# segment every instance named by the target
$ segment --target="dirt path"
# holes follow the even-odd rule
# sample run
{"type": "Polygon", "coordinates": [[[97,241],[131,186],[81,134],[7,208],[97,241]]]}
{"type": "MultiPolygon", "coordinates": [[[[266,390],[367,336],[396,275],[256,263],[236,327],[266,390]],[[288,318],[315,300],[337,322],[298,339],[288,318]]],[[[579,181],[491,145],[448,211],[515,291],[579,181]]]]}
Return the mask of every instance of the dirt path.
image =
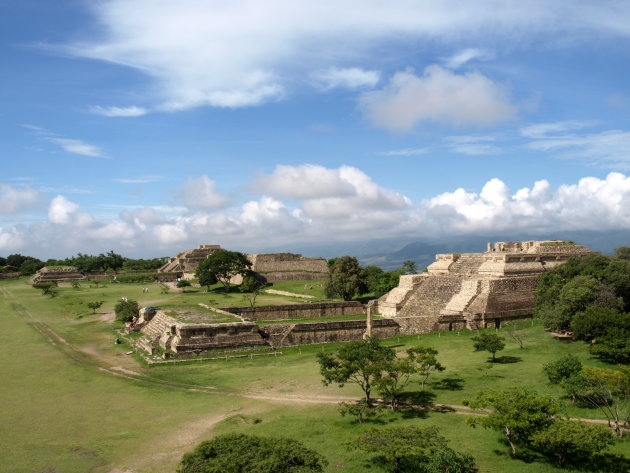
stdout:
{"type": "MultiPolygon", "coordinates": [[[[231,397],[285,403],[312,404],[335,404],[356,401],[356,397],[320,396],[303,396],[271,395],[260,393],[218,391],[215,387],[190,384],[154,378],[148,375],[118,366],[104,365],[103,361],[90,355],[98,356],[99,352],[95,350],[77,348],[69,343],[46,324],[38,320],[8,291],[4,288],[0,288],[15,312],[19,315],[49,343],[79,364],[109,375],[142,383],[156,385],[166,388],[201,393],[227,396],[231,397]]],[[[447,412],[462,415],[486,416],[487,413],[472,410],[465,405],[433,404],[428,409],[440,412],[447,412]]],[[[583,418],[570,418],[573,420],[608,425],[608,420],[583,418]]],[[[125,473],[124,471],[116,472],[111,473],[125,473]]]]}
{"type": "Polygon", "coordinates": [[[290,292],[286,291],[270,289],[268,289],[264,291],[266,293],[278,295],[290,296],[294,297],[303,298],[315,298],[315,296],[314,295],[310,295],[295,293],[290,292]]]}

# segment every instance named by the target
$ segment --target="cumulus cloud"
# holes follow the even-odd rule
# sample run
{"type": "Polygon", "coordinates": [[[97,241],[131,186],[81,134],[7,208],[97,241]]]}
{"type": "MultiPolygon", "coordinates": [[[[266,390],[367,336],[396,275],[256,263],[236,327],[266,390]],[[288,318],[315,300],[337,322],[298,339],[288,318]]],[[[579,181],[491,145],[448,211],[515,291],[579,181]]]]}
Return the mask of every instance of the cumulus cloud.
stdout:
{"type": "Polygon", "coordinates": [[[28,186],[19,186],[21,187],[12,186],[8,184],[0,183],[0,214],[14,214],[29,210],[33,210],[39,208],[43,202],[43,197],[40,192],[28,186]]]}
{"type": "Polygon", "coordinates": [[[94,106],[91,110],[94,114],[102,115],[108,117],[136,117],[144,115],[148,113],[147,109],[137,106],[123,107],[109,106],[111,107],[94,106]]]}
{"type": "MultiPolygon", "coordinates": [[[[200,106],[235,107],[256,105],[283,97],[290,83],[331,67],[343,67],[342,61],[355,65],[365,61],[366,53],[389,45],[392,40],[437,41],[449,44],[461,44],[472,37],[493,45],[513,41],[538,41],[544,33],[561,34],[579,39],[586,29],[607,35],[630,36],[630,26],[626,20],[630,15],[628,3],[611,0],[597,2],[560,0],[551,4],[543,0],[504,3],[491,0],[472,2],[445,0],[383,2],[379,0],[347,0],[343,2],[295,0],[234,0],[227,2],[203,0],[106,0],[89,4],[100,28],[98,38],[81,38],[64,49],[74,55],[104,60],[136,69],[151,78],[160,93],[161,108],[177,110],[200,106]]],[[[452,59],[452,64],[460,64],[471,57],[471,52],[452,59]]]]}
{"type": "Polygon", "coordinates": [[[457,234],[484,234],[519,231],[530,234],[577,230],[630,230],[630,177],[618,172],[609,173],[605,178],[588,177],[553,188],[547,180],[540,180],[529,186],[513,190],[499,178],[491,178],[477,190],[454,189],[434,196],[414,205],[404,196],[380,186],[361,170],[348,166],[332,169],[311,165],[278,167],[269,180],[282,184],[282,176],[300,176],[310,184],[319,185],[319,191],[305,194],[286,186],[274,195],[272,185],[257,198],[238,205],[208,209],[183,208],[178,213],[158,206],[121,209],[118,215],[99,219],[83,212],[78,204],[60,195],[51,200],[47,221],[30,225],[3,226],[0,230],[0,252],[17,251],[44,256],[61,256],[83,252],[101,252],[105,249],[120,248],[134,253],[153,254],[157,251],[169,254],[204,243],[218,243],[228,248],[263,247],[310,241],[360,240],[391,237],[415,237],[457,234]],[[320,185],[326,179],[330,179],[333,185],[320,185]]]}
{"type": "Polygon", "coordinates": [[[227,202],[227,198],[220,193],[216,187],[216,183],[205,175],[195,179],[187,179],[180,193],[183,200],[187,207],[198,210],[209,210],[221,207],[227,202]]]}
{"type": "Polygon", "coordinates": [[[624,168],[630,168],[630,131],[622,130],[609,130],[593,133],[563,133],[565,132],[583,128],[591,125],[589,122],[565,122],[547,123],[528,126],[520,130],[523,136],[532,140],[526,145],[532,150],[554,153],[561,158],[582,159],[597,164],[606,164],[624,168]]]}
{"type": "Polygon", "coordinates": [[[398,193],[381,187],[374,183],[371,178],[360,170],[350,166],[342,166],[336,169],[331,169],[317,165],[308,164],[299,166],[277,166],[273,174],[269,176],[260,176],[253,182],[253,188],[276,197],[283,197],[301,201],[301,207],[307,217],[324,217],[335,218],[348,217],[364,210],[393,210],[405,208],[410,205],[409,199],[398,193]]]}
{"type": "Polygon", "coordinates": [[[50,203],[48,209],[48,220],[52,223],[62,225],[68,225],[80,227],[86,226],[92,223],[92,217],[85,213],[81,212],[78,204],[70,201],[61,195],[57,195],[50,203]]]}
{"type": "Polygon", "coordinates": [[[380,81],[380,72],[371,70],[367,70],[356,68],[332,68],[314,74],[314,79],[326,90],[340,87],[352,89],[364,88],[365,87],[372,88],[380,81]]]}
{"type": "Polygon", "coordinates": [[[412,71],[397,72],[383,89],[364,93],[359,102],[366,118],[378,127],[397,132],[408,132],[421,122],[427,121],[463,127],[486,127],[514,119],[517,113],[516,107],[512,105],[504,88],[478,72],[470,72],[460,75],[436,65],[426,67],[423,76],[416,76],[412,71]]]}

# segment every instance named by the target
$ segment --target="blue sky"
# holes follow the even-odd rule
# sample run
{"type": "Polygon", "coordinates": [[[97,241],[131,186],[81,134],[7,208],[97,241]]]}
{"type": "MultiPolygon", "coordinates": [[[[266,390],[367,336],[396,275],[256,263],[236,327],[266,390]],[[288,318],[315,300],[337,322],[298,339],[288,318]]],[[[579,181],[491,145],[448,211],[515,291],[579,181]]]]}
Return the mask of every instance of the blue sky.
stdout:
{"type": "Polygon", "coordinates": [[[131,256],[164,255],[201,244],[218,243],[230,249],[252,249],[304,243],[515,231],[608,230],[630,228],[630,21],[630,3],[617,1],[363,1],[148,0],[55,1],[24,0],[0,5],[0,44],[2,56],[0,127],[0,254],[19,252],[48,258],[113,249],[131,256]]]}

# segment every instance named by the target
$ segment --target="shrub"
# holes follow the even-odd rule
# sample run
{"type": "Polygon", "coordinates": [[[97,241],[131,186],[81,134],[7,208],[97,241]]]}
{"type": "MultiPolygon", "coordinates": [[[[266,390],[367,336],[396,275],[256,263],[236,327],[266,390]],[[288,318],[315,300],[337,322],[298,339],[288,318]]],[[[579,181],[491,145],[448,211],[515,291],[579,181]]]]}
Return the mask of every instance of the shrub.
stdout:
{"type": "Polygon", "coordinates": [[[116,320],[123,322],[130,322],[133,318],[138,316],[140,308],[138,302],[133,300],[126,301],[122,300],[115,305],[114,309],[116,316],[116,320]]]}
{"type": "Polygon", "coordinates": [[[123,283],[131,283],[150,282],[154,282],[156,278],[156,273],[140,273],[138,274],[120,274],[116,276],[116,281],[123,283]]]}

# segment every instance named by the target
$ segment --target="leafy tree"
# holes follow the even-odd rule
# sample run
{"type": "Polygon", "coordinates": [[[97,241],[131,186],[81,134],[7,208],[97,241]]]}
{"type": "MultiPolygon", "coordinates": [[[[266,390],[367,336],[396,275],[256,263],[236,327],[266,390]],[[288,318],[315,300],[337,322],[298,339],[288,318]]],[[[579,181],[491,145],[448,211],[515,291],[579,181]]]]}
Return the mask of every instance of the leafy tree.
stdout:
{"type": "Polygon", "coordinates": [[[609,430],[602,426],[567,420],[558,419],[545,429],[534,433],[530,438],[531,445],[538,450],[550,455],[555,456],[559,467],[563,467],[568,460],[579,463],[586,460],[594,454],[601,452],[614,443],[614,439],[609,430]]]}
{"type": "Polygon", "coordinates": [[[410,376],[416,373],[417,369],[413,362],[408,358],[395,358],[382,362],[379,367],[380,371],[374,381],[374,385],[383,398],[389,402],[392,410],[397,411],[400,405],[400,400],[406,386],[410,380],[410,376]]]}
{"type": "Polygon", "coordinates": [[[559,384],[564,380],[579,374],[582,369],[582,364],[577,357],[571,354],[567,354],[554,361],[548,363],[543,366],[544,373],[552,384],[559,384]]]}
{"type": "Polygon", "coordinates": [[[116,316],[116,320],[124,322],[130,322],[133,318],[138,316],[139,314],[140,307],[137,301],[131,300],[125,301],[121,299],[114,307],[114,311],[116,316]]]}
{"type": "Polygon", "coordinates": [[[403,262],[403,264],[402,268],[404,272],[404,274],[415,274],[419,271],[417,271],[417,266],[415,262],[411,260],[407,260],[403,262]]]}
{"type": "Polygon", "coordinates": [[[581,377],[584,381],[585,387],[579,391],[580,397],[594,407],[600,410],[608,420],[614,434],[620,438],[623,434],[622,425],[630,421],[630,366],[622,366],[617,370],[585,366],[581,372],[581,377]]]}
{"type": "Polygon", "coordinates": [[[270,438],[241,434],[227,434],[218,436],[211,440],[203,442],[192,451],[184,455],[177,470],[178,473],[309,473],[323,472],[327,462],[320,454],[306,447],[301,443],[295,440],[286,438],[270,438]]]}
{"type": "Polygon", "coordinates": [[[246,276],[250,270],[251,264],[246,255],[239,252],[224,250],[217,250],[211,254],[199,264],[195,274],[199,278],[200,284],[208,287],[218,281],[224,286],[225,292],[229,292],[230,280],[237,275],[246,276]]]}
{"type": "Polygon", "coordinates": [[[371,337],[367,339],[346,343],[334,354],[321,353],[317,355],[324,386],[335,383],[342,387],[347,383],[357,384],[365,394],[365,400],[369,405],[371,393],[373,383],[380,375],[382,368],[382,363],[393,360],[396,352],[390,348],[382,346],[377,338],[371,337]]]}
{"type": "MultiPolygon", "coordinates": [[[[590,345],[590,353],[599,358],[608,362],[626,364],[630,363],[630,328],[620,328],[610,327],[604,334],[590,345]]],[[[627,314],[625,314],[628,319],[630,318],[627,314]]]]}
{"type": "Polygon", "coordinates": [[[465,403],[474,409],[492,409],[487,415],[468,419],[468,423],[474,426],[479,424],[486,428],[502,431],[511,448],[512,455],[516,455],[517,451],[516,447],[518,442],[526,442],[534,433],[550,426],[553,421],[553,416],[559,412],[561,408],[560,402],[554,399],[539,396],[535,393],[523,388],[513,387],[502,391],[485,391],[479,392],[473,401],[465,401],[465,403]]]}
{"type": "Polygon", "coordinates": [[[367,275],[363,268],[361,268],[356,257],[344,256],[336,259],[329,271],[329,275],[325,289],[327,297],[339,297],[345,300],[350,300],[354,297],[367,292],[367,275]]]}
{"type": "Polygon", "coordinates": [[[446,439],[440,435],[438,430],[434,427],[424,428],[411,427],[373,428],[364,433],[350,445],[354,448],[362,450],[368,453],[376,454],[374,461],[389,472],[394,473],[418,472],[429,473],[473,473],[477,471],[473,457],[455,451],[449,448],[446,439]]]}
{"type": "Polygon", "coordinates": [[[407,352],[408,358],[413,362],[415,371],[420,377],[421,385],[421,389],[424,390],[425,384],[432,373],[438,371],[444,371],[445,369],[439,362],[437,359],[438,351],[432,348],[419,346],[408,349],[407,352]]]}
{"type": "Polygon", "coordinates": [[[96,310],[100,308],[103,305],[104,301],[91,301],[93,302],[88,302],[87,305],[89,309],[93,310],[93,313],[96,313],[96,310]]]}
{"type": "Polygon", "coordinates": [[[473,340],[473,346],[476,351],[486,351],[492,354],[492,362],[496,361],[496,352],[503,350],[505,347],[504,337],[502,337],[495,333],[485,332],[480,332],[479,335],[472,337],[471,340],[473,340]]]}
{"type": "Polygon", "coordinates": [[[589,341],[600,337],[607,333],[610,328],[625,328],[630,329],[630,315],[619,313],[616,309],[591,306],[582,312],[575,315],[571,323],[574,338],[589,341]]]}
{"type": "Polygon", "coordinates": [[[25,258],[19,268],[19,272],[24,275],[29,275],[34,274],[40,269],[45,266],[45,263],[38,259],[29,256],[25,258]]]}
{"type": "Polygon", "coordinates": [[[246,297],[251,307],[254,307],[257,298],[263,290],[267,283],[265,277],[255,272],[251,271],[245,276],[239,288],[240,291],[249,294],[246,297]]]}
{"type": "Polygon", "coordinates": [[[626,246],[622,246],[615,249],[615,256],[621,259],[626,260],[630,260],[630,247],[626,246]]]}

